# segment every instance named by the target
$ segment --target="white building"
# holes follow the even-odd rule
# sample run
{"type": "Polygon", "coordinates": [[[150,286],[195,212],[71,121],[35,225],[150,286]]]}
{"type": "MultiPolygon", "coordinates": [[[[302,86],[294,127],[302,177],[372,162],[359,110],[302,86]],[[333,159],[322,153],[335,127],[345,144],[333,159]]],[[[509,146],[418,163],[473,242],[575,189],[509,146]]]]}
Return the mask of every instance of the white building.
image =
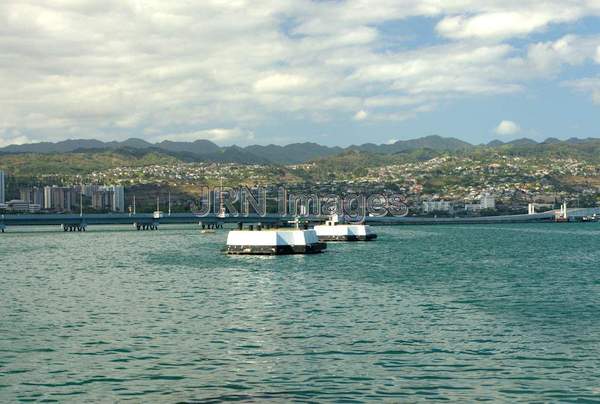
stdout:
{"type": "Polygon", "coordinates": [[[470,212],[478,212],[482,209],[480,203],[478,204],[465,204],[465,211],[470,212]]]}
{"type": "Polygon", "coordinates": [[[48,210],[63,211],[71,211],[75,195],[72,188],[68,187],[46,186],[44,189],[44,209],[48,210]]]}
{"type": "Polygon", "coordinates": [[[6,203],[6,205],[8,210],[16,212],[26,212],[35,213],[41,211],[41,206],[38,204],[30,204],[29,201],[23,200],[12,200],[6,203]]]}
{"type": "Polygon", "coordinates": [[[445,201],[441,200],[443,201],[427,201],[423,202],[422,207],[424,213],[441,212],[448,212],[452,211],[452,206],[451,202],[445,201]]]}
{"type": "Polygon", "coordinates": [[[113,212],[125,212],[124,186],[99,186],[92,191],[92,207],[97,210],[109,210],[113,212]]]}
{"type": "Polygon", "coordinates": [[[113,196],[112,206],[112,210],[116,212],[125,212],[125,204],[124,187],[122,186],[112,186],[113,196]]]}
{"type": "Polygon", "coordinates": [[[480,201],[481,209],[495,209],[495,198],[494,196],[489,194],[490,193],[486,193],[482,195],[481,194],[480,201]]]}
{"type": "Polygon", "coordinates": [[[470,212],[478,212],[482,210],[488,209],[493,210],[495,209],[495,197],[489,193],[485,193],[480,196],[480,202],[475,204],[467,203],[465,205],[465,211],[470,212]]]}
{"type": "Polygon", "coordinates": [[[5,176],[4,171],[1,171],[0,169],[0,204],[4,204],[5,200],[5,176]]]}

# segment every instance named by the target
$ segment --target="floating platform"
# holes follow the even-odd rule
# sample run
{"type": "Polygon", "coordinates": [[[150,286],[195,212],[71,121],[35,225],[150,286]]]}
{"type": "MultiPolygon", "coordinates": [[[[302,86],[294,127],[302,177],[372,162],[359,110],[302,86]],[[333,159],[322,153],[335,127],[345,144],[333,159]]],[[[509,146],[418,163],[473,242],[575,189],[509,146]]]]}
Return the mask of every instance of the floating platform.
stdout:
{"type": "Polygon", "coordinates": [[[234,230],[229,232],[225,251],[229,254],[260,255],[308,254],[314,254],[323,252],[326,249],[327,245],[319,240],[318,236],[314,230],[291,229],[278,229],[276,230],[234,230]]]}
{"type": "Polygon", "coordinates": [[[377,235],[369,225],[361,224],[341,224],[339,223],[336,215],[334,215],[323,225],[318,225],[314,227],[314,229],[320,241],[369,241],[377,239],[377,235]]]}

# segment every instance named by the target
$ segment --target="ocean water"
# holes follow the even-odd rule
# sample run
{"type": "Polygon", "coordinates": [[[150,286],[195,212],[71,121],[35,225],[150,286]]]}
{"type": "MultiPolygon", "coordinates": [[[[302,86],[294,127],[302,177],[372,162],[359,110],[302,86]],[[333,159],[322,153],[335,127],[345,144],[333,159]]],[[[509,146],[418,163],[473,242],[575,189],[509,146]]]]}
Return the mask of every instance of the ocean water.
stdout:
{"type": "Polygon", "coordinates": [[[64,233],[56,228],[12,228],[0,237],[0,402],[36,401],[81,402],[173,402],[238,400],[246,402],[360,402],[371,401],[412,402],[438,400],[465,402],[480,401],[600,402],[600,224],[533,224],[517,225],[402,227],[378,227],[379,239],[372,243],[331,243],[326,254],[309,256],[247,257],[222,255],[226,232],[202,235],[195,226],[163,227],[159,232],[137,232],[128,227],[91,227],[87,233],[64,233]]]}

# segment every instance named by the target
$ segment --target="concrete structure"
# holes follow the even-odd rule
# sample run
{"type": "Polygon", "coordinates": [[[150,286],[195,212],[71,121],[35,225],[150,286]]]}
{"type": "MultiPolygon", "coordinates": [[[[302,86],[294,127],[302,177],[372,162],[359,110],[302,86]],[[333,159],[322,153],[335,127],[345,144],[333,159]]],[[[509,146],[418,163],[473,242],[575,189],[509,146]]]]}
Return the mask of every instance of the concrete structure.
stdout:
{"type": "Polygon", "coordinates": [[[68,187],[46,186],[44,189],[44,209],[48,210],[52,210],[60,212],[67,212],[71,211],[74,199],[74,192],[72,188],[68,187]]]}
{"type": "Polygon", "coordinates": [[[39,187],[31,187],[25,188],[20,189],[20,199],[28,202],[31,204],[40,205],[41,207],[45,206],[44,195],[44,189],[39,187]]]}
{"type": "Polygon", "coordinates": [[[226,250],[228,254],[272,255],[287,254],[310,254],[323,252],[326,248],[326,244],[319,241],[317,234],[314,230],[291,229],[271,230],[260,230],[260,226],[257,231],[249,230],[239,230],[229,231],[226,250]]]}
{"type": "Polygon", "coordinates": [[[422,203],[422,209],[424,213],[443,212],[450,212],[453,210],[451,202],[445,201],[426,201],[422,203]]]}
{"type": "Polygon", "coordinates": [[[481,204],[477,203],[479,204],[465,204],[464,209],[465,211],[470,212],[479,212],[481,209],[481,204]]]}
{"type": "Polygon", "coordinates": [[[6,199],[5,190],[5,172],[0,170],[0,204],[4,204],[6,199]]]}
{"type": "Polygon", "coordinates": [[[125,200],[124,187],[122,186],[112,186],[113,197],[112,204],[112,211],[117,212],[125,212],[125,200]]]}
{"type": "Polygon", "coordinates": [[[333,215],[324,225],[316,225],[314,229],[320,241],[367,241],[374,240],[378,237],[369,225],[361,224],[340,224],[337,215],[333,215]]]}
{"type": "Polygon", "coordinates": [[[495,202],[495,197],[489,193],[485,193],[479,196],[479,203],[466,203],[464,209],[468,212],[478,212],[485,209],[494,210],[496,209],[495,202]]]}
{"type": "Polygon", "coordinates": [[[92,208],[96,210],[109,210],[113,212],[118,212],[122,213],[125,212],[125,207],[124,186],[100,186],[92,188],[91,194],[92,202],[92,208]]]}
{"type": "Polygon", "coordinates": [[[93,209],[98,210],[112,210],[113,196],[112,191],[108,191],[100,189],[93,192],[91,199],[92,199],[91,204],[93,209]]]}
{"type": "Polygon", "coordinates": [[[41,205],[37,204],[30,204],[29,201],[23,200],[11,200],[5,204],[7,210],[15,212],[22,212],[35,213],[41,211],[41,205]]]}
{"type": "Polygon", "coordinates": [[[481,194],[480,201],[481,209],[495,209],[495,198],[494,196],[489,194],[490,193],[486,193],[482,195],[481,194]]]}

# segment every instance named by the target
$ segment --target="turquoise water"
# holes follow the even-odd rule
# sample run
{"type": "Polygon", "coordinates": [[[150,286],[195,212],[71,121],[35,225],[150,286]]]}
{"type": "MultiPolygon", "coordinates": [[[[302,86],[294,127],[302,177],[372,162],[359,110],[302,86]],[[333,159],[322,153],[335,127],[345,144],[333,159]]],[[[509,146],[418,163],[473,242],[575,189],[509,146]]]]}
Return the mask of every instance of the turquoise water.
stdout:
{"type": "Polygon", "coordinates": [[[0,402],[37,400],[86,402],[95,401],[174,402],[204,400],[355,402],[369,401],[474,400],[525,401],[600,401],[600,224],[539,224],[515,225],[411,227],[379,227],[379,239],[373,243],[331,244],[326,254],[313,256],[245,257],[221,255],[226,233],[203,235],[194,227],[164,227],[158,232],[137,232],[128,227],[93,227],[85,234],[64,233],[56,228],[17,229],[0,236],[0,402]]]}

